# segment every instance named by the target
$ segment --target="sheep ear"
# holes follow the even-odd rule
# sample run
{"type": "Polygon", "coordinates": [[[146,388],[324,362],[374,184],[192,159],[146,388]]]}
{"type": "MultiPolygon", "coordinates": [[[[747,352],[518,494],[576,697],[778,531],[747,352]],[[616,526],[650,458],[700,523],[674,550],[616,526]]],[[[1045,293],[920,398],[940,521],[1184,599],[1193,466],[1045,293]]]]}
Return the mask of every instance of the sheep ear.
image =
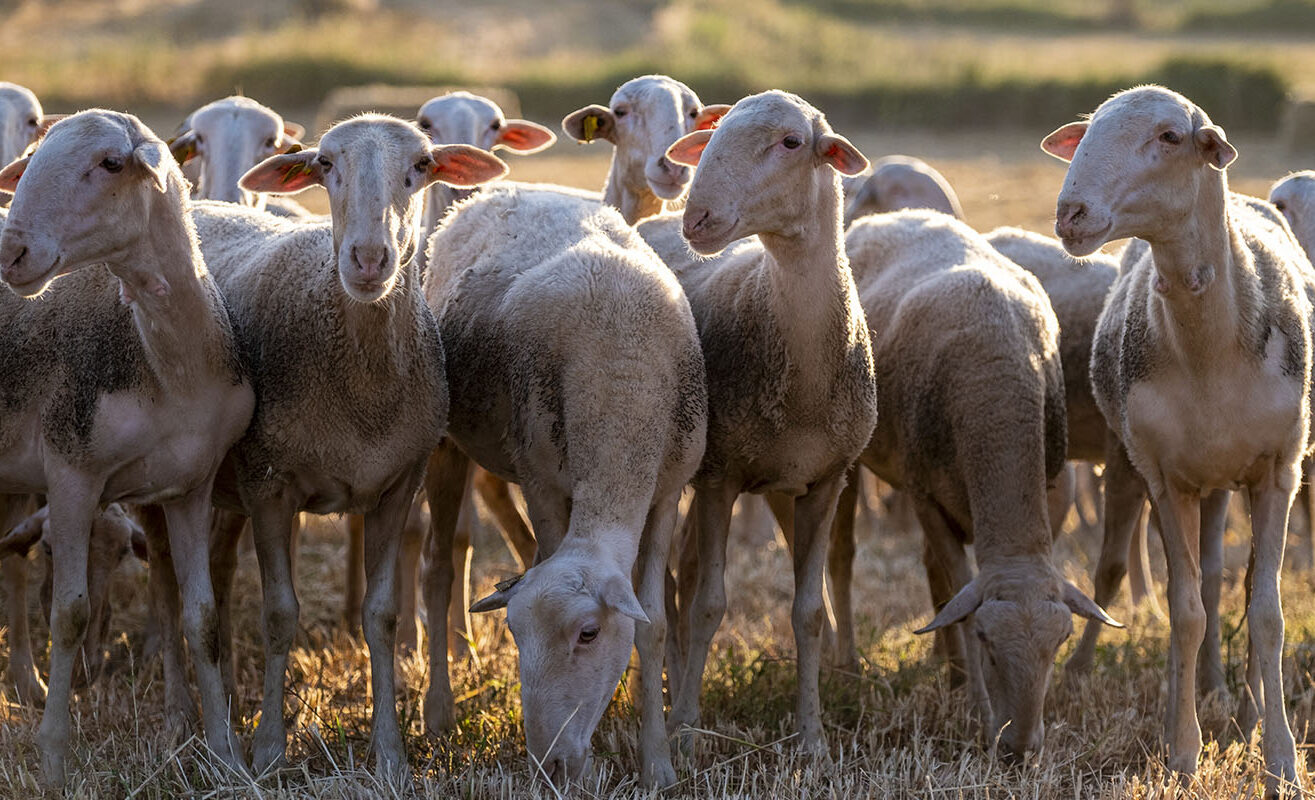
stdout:
{"type": "Polygon", "coordinates": [[[1043,151],[1065,162],[1070,162],[1081,140],[1089,127],[1090,122],[1080,121],[1067,124],[1052,132],[1042,140],[1040,146],[1043,151]]]}
{"type": "Polygon", "coordinates": [[[597,594],[597,598],[601,605],[623,615],[645,624],[650,621],[638,601],[630,581],[621,575],[617,574],[607,579],[597,594]]]}
{"type": "Polygon", "coordinates": [[[195,132],[190,130],[166,142],[168,143],[171,153],[177,162],[182,166],[198,154],[197,139],[195,132]]]}
{"type": "Polygon", "coordinates": [[[547,127],[526,120],[514,119],[504,121],[499,129],[494,148],[503,147],[522,154],[529,154],[541,151],[555,143],[556,135],[547,127]]]}
{"type": "Polygon", "coordinates": [[[0,191],[8,192],[12,194],[15,190],[29,162],[30,157],[22,157],[12,162],[0,170],[0,191]]]}
{"type": "Polygon", "coordinates": [[[495,592],[477,601],[470,606],[469,611],[473,613],[482,613],[504,608],[515,594],[524,576],[523,574],[495,584],[495,592]]]}
{"type": "Polygon", "coordinates": [[[596,104],[592,104],[569,114],[562,121],[562,127],[565,133],[580,142],[588,143],[600,138],[614,142],[615,118],[610,109],[596,104]]]}
{"type": "Polygon", "coordinates": [[[272,156],[252,168],[238,181],[241,187],[251,192],[278,194],[294,194],[315,185],[323,185],[323,172],[317,161],[319,154],[318,149],[304,149],[291,153],[272,156]]]}
{"type": "Polygon", "coordinates": [[[694,130],[709,130],[715,128],[721,119],[733,107],[728,104],[710,104],[702,108],[694,120],[694,130]]]}
{"type": "Polygon", "coordinates": [[[157,191],[166,192],[168,184],[169,164],[170,156],[166,145],[160,141],[146,141],[136,146],[132,153],[133,160],[148,173],[157,191]]]}
{"type": "Polygon", "coordinates": [[[26,555],[35,544],[42,539],[45,530],[44,526],[48,516],[48,505],[42,508],[18,524],[0,539],[0,555],[26,555]]]}
{"type": "Polygon", "coordinates": [[[44,114],[38,124],[37,133],[37,139],[42,138],[55,123],[69,116],[68,114],[44,114]]]}
{"type": "Polygon", "coordinates": [[[284,120],[283,133],[284,139],[301,140],[305,138],[305,127],[297,123],[284,120]]]}
{"type": "Polygon", "coordinates": [[[1198,149],[1207,164],[1217,170],[1222,171],[1235,160],[1238,154],[1236,149],[1227,141],[1223,130],[1217,126],[1211,125],[1206,125],[1197,130],[1193,136],[1198,149]]]}
{"type": "Polygon", "coordinates": [[[430,151],[433,162],[428,174],[430,182],[439,181],[453,186],[470,187],[498,179],[506,175],[509,170],[508,165],[489,152],[473,146],[461,144],[433,146],[430,151]]]}
{"type": "Polygon", "coordinates": [[[277,150],[278,153],[283,154],[295,153],[305,149],[299,138],[294,137],[285,133],[283,134],[277,150]]]}
{"type": "Polygon", "coordinates": [[[696,166],[713,133],[710,129],[695,131],[680,138],[669,147],[666,152],[666,158],[675,163],[687,166],[696,166]]]}
{"type": "Polygon", "coordinates": [[[928,625],[913,632],[917,634],[925,634],[959,622],[974,612],[980,605],[982,601],[982,591],[975,577],[954,596],[941,610],[928,625]]]}
{"type": "Polygon", "coordinates": [[[816,149],[818,156],[842,174],[850,176],[858,175],[868,168],[869,163],[866,157],[850,142],[842,136],[834,134],[823,134],[818,139],[816,149]]]}
{"type": "Polygon", "coordinates": [[[1117,628],[1124,628],[1123,624],[1115,620],[1103,609],[1073,584],[1066,581],[1064,589],[1064,604],[1076,615],[1101,622],[1106,625],[1117,628]]]}

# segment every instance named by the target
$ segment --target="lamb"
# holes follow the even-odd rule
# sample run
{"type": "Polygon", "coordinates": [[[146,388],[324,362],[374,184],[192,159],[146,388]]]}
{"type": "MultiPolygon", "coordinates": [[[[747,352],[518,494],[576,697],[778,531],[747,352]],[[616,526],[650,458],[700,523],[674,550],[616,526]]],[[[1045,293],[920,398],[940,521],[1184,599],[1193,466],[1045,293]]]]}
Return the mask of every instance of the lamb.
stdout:
{"type": "Polygon", "coordinates": [[[161,503],[181,580],[184,623],[201,692],[207,744],[220,760],[241,771],[241,750],[232,733],[214,645],[217,631],[208,557],[211,488],[222,458],[250,421],[255,398],[238,359],[230,320],[196,243],[185,182],[164,143],[134,116],[92,109],[55,123],[34,153],[0,169],[0,189],[16,193],[0,242],[0,276],[16,296],[0,297],[0,327],[8,338],[0,348],[0,366],[7,378],[0,390],[8,410],[0,424],[0,484],[10,493],[46,493],[49,504],[49,541],[54,565],[49,689],[39,735],[43,779],[50,787],[62,787],[70,737],[70,691],[74,662],[88,624],[88,552],[91,527],[101,502],[161,503]]]}
{"type": "Polygon", "coordinates": [[[859,461],[892,486],[908,492],[925,536],[924,559],[937,615],[920,633],[944,629],[954,677],[965,676],[990,739],[1014,755],[1034,751],[1042,745],[1044,698],[1055,654],[1072,630],[1072,613],[1109,625],[1119,625],[1063,577],[1049,560],[1053,533],[1047,495],[1065,465],[1067,438],[1064,376],[1061,365],[1058,321],[1038,280],[997,252],[984,237],[948,215],[926,211],[905,211],[859,218],[845,239],[866,318],[870,321],[879,396],[886,409],[859,461]],[[963,546],[972,543],[979,571],[974,578],[963,546]]]}
{"type": "Polygon", "coordinates": [[[614,93],[607,107],[593,104],[574,111],[562,120],[563,131],[584,144],[600,139],[612,142],[614,149],[603,197],[605,203],[619,209],[628,223],[632,224],[676,206],[684,195],[690,180],[690,170],[666,157],[667,148],[682,136],[695,130],[711,129],[730,106],[719,104],[704,106],[696,94],[686,85],[665,75],[646,75],[626,81],[614,93]]]}
{"type": "MultiPolygon", "coordinates": [[[[109,582],[114,572],[131,552],[145,553],[144,531],[118,503],[112,503],[97,513],[92,523],[88,561],[89,622],[75,664],[75,682],[90,683],[95,681],[106,664],[101,644],[107,636],[111,616],[108,601],[109,582]]],[[[20,702],[31,705],[44,703],[46,691],[35,665],[28,628],[27,579],[29,551],[48,534],[48,506],[43,506],[9,530],[0,541],[7,592],[7,612],[10,648],[8,680],[15,689],[20,702]]],[[[41,587],[42,603],[48,612],[52,593],[50,560],[47,553],[46,579],[41,587]]],[[[23,511],[28,504],[18,503],[16,508],[23,511]]]]}
{"type": "Polygon", "coordinates": [[[180,126],[169,144],[175,158],[193,180],[195,198],[226,201],[268,210],[281,216],[308,217],[309,213],[292,201],[269,203],[265,195],[244,190],[238,183],[244,173],[269,156],[299,148],[306,131],[300,124],[286,121],[271,108],[243,96],[230,96],[205,105],[190,114],[180,126]]]}
{"type": "Polygon", "coordinates": [[[822,113],[797,96],[775,91],[741,99],[713,130],[698,130],[677,141],[666,153],[669,161],[697,167],[683,219],[681,243],[671,214],[642,224],[639,230],[679,277],[697,321],[708,374],[709,415],[707,451],[694,481],[698,573],[685,618],[690,643],[672,707],[671,726],[697,724],[702,676],[712,637],[725,611],[725,547],[732,506],[741,492],[777,492],[793,499],[795,595],[792,612],[798,658],[797,729],[805,751],[825,751],[818,687],[821,632],[826,621],[822,584],[830,527],[846,471],[867,443],[876,421],[876,391],[870,339],[842,243],[840,174],[858,174],[868,162],[852,144],[832,131],[822,113]],[[701,264],[687,247],[705,255],[725,251],[717,261],[701,264]]]}
{"type": "Polygon", "coordinates": [[[849,195],[844,216],[844,224],[848,227],[855,219],[866,215],[913,208],[929,208],[963,220],[964,215],[957,196],[948,181],[936,170],[920,159],[899,155],[885,156],[873,163],[870,174],[860,175],[845,182],[853,188],[849,195]]]}
{"type": "Polygon", "coordinates": [[[435,179],[468,186],[503,176],[507,166],[487,152],[463,145],[433,146],[414,125],[383,115],[362,115],[330,128],[316,148],[270,157],[243,176],[241,186],[252,192],[291,193],[322,184],[330,196],[332,224],[294,223],[230,204],[199,203],[194,212],[202,247],[231,308],[243,363],[249,368],[259,401],[249,430],[231,453],[234,479],[217,487],[216,502],[251,516],[262,577],[266,666],[261,718],[253,743],[253,764],[259,772],[283,760],[286,744],[282,700],[287,659],[298,620],[298,606],[289,568],[289,539],[297,511],[364,513],[366,588],[362,625],[371,656],[374,749],[381,772],[392,774],[406,765],[395,705],[394,642],[397,608],[395,577],[400,534],[429,456],[443,434],[448,410],[442,351],[434,321],[421,295],[416,264],[421,193],[435,179]]]}
{"type": "MultiPolygon", "coordinates": [[[[451,404],[450,437],[430,461],[426,484],[433,521],[424,586],[428,609],[446,608],[452,583],[451,540],[470,460],[523,489],[540,547],[536,565],[471,607],[476,613],[507,607],[508,623],[519,650],[525,732],[533,770],[554,783],[579,779],[587,766],[591,736],[636,646],[641,658],[641,758],[645,785],[664,786],[676,782],[664,726],[662,672],[665,635],[664,578],[680,493],[699,467],[707,431],[707,387],[694,317],[675,277],[616,211],[579,192],[511,183],[484,190],[446,217],[430,241],[425,293],[438,319],[447,354],[451,404]]],[[[444,636],[430,639],[430,683],[423,708],[428,731],[442,731],[455,724],[444,636]]]]}
{"type": "Polygon", "coordinates": [[[0,164],[8,164],[19,158],[33,144],[41,138],[51,125],[67,116],[60,114],[45,114],[39,101],[33,92],[25,87],[7,82],[0,82],[0,164]]]}
{"type": "Polygon", "coordinates": [[[1284,627],[1278,584],[1289,510],[1299,482],[1301,459],[1310,451],[1311,291],[1315,275],[1279,212],[1262,202],[1230,193],[1224,170],[1238,153],[1204,111],[1183,96],[1159,86],[1145,86],[1118,93],[1098,107],[1091,120],[1067,124],[1045,138],[1042,149],[1071,163],[1058,199],[1056,231],[1071,255],[1086,256],[1111,239],[1138,236],[1123,253],[1122,269],[1098,323],[1090,368],[1097,402],[1147,486],[1158,515],[1168,565],[1171,635],[1167,736],[1172,770],[1194,773],[1202,742],[1195,706],[1196,661],[1207,621],[1201,595],[1202,493],[1243,486],[1250,493],[1254,560],[1247,616],[1256,670],[1248,670],[1253,701],[1265,714],[1263,737],[1267,796],[1296,780],[1294,743],[1284,709],[1281,659],[1284,627]]]}

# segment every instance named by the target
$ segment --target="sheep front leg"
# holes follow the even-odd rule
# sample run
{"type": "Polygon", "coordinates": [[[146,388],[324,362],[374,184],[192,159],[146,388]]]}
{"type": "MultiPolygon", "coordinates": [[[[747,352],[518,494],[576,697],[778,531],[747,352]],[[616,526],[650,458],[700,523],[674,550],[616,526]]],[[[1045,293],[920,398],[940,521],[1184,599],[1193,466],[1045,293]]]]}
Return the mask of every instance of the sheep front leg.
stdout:
{"type": "Polygon", "coordinates": [[[1205,636],[1199,658],[1197,679],[1202,696],[1226,690],[1224,670],[1222,662],[1219,607],[1222,582],[1223,560],[1223,546],[1230,495],[1228,490],[1215,490],[1205,497],[1201,504],[1201,532],[1200,557],[1202,580],[1201,591],[1206,617],[1205,636]]]}
{"type": "Polygon", "coordinates": [[[380,498],[379,504],[365,515],[367,589],[363,601],[363,632],[370,652],[372,701],[372,735],[379,773],[390,778],[402,772],[407,765],[397,715],[395,656],[398,604],[397,575],[398,554],[404,526],[423,472],[423,464],[417,464],[380,498]]]}
{"type": "Polygon", "coordinates": [[[230,723],[230,704],[233,700],[225,691],[220,665],[221,657],[220,626],[210,568],[211,502],[212,478],[202,486],[177,501],[163,506],[175,571],[180,583],[183,605],[183,628],[189,644],[201,699],[202,717],[208,748],[238,774],[246,775],[241,746],[237,741],[230,723]]]}
{"type": "Polygon", "coordinates": [[[667,632],[665,585],[672,538],[678,513],[679,495],[678,491],[669,497],[658,498],[650,510],[640,544],[637,562],[639,573],[638,599],[649,620],[648,624],[636,623],[635,643],[640,656],[641,709],[640,752],[643,766],[642,779],[645,787],[660,788],[676,783],[676,775],[666,737],[662,674],[667,632]]]}
{"type": "Polygon", "coordinates": [[[163,511],[158,505],[141,506],[139,517],[147,544],[149,571],[149,584],[152,613],[148,622],[146,651],[152,650],[151,636],[155,637],[155,648],[161,657],[165,700],[167,734],[171,740],[180,741],[187,739],[198,715],[189,691],[182,651],[181,614],[181,598],[169,543],[169,538],[163,511]]]}
{"type": "Polygon", "coordinates": [[[1255,565],[1247,614],[1252,644],[1263,685],[1263,737],[1262,742],[1266,771],[1265,787],[1266,797],[1278,797],[1281,788],[1289,796],[1300,796],[1300,787],[1296,783],[1296,757],[1294,740],[1286,716],[1281,662],[1284,638],[1284,624],[1279,587],[1289,513],[1300,474],[1295,467],[1277,476],[1271,485],[1251,488],[1251,503],[1255,565]]]}
{"type": "Polygon", "coordinates": [[[31,636],[28,623],[27,584],[29,561],[25,555],[7,555],[1,561],[7,594],[6,606],[10,652],[8,667],[9,683],[14,686],[19,702],[26,705],[39,706],[45,702],[46,688],[35,665],[31,647],[31,636]]]}
{"type": "Polygon", "coordinates": [[[347,517],[348,537],[347,562],[347,572],[344,599],[344,622],[346,630],[352,634],[359,632],[361,627],[363,596],[365,591],[364,544],[364,521],[362,515],[350,513],[347,517]]]}
{"type": "Polygon", "coordinates": [[[70,475],[64,482],[51,481],[49,496],[49,540],[53,563],[53,587],[50,625],[51,637],[50,667],[47,700],[38,733],[38,740],[43,780],[48,788],[57,791],[63,788],[71,728],[70,700],[72,676],[76,657],[89,621],[89,606],[87,574],[90,530],[102,487],[70,475]]]}
{"type": "MultiPolygon", "coordinates": [[[[225,695],[234,701],[237,696],[235,680],[236,667],[232,641],[231,602],[233,580],[237,565],[239,541],[248,520],[244,514],[227,510],[215,510],[211,527],[210,562],[219,622],[220,666],[225,695]]],[[[234,718],[238,716],[234,707],[231,711],[234,718]]]]}
{"type": "Polygon", "coordinates": [[[418,617],[418,585],[423,546],[428,528],[428,520],[422,496],[418,493],[412,503],[403,528],[398,561],[398,594],[399,600],[397,642],[398,652],[408,654],[416,652],[420,644],[420,625],[418,617]]]}
{"type": "Polygon", "coordinates": [[[1199,557],[1200,535],[1200,499],[1198,495],[1166,488],[1156,494],[1156,506],[1159,513],[1161,534],[1168,564],[1171,636],[1169,668],[1169,693],[1166,724],[1169,752],[1168,767],[1177,772],[1194,773],[1202,744],[1201,732],[1196,711],[1195,679],[1197,657],[1204,637],[1205,611],[1202,602],[1199,557]]]}
{"type": "Polygon", "coordinates": [[[799,733],[801,748],[820,755],[826,753],[826,741],[821,720],[819,680],[823,630],[828,625],[824,580],[828,549],[838,496],[845,482],[844,471],[812,484],[808,492],[795,500],[795,540],[794,557],[795,593],[792,608],[792,620],[796,643],[798,684],[796,729],[799,733]]]}
{"type": "Polygon", "coordinates": [[[245,505],[251,512],[253,535],[261,574],[265,661],[261,717],[253,739],[253,765],[257,773],[263,773],[285,761],[286,733],[283,703],[284,686],[288,657],[298,625],[299,606],[292,577],[290,545],[297,528],[297,502],[285,491],[270,496],[250,499],[245,505]]]}
{"type": "Polygon", "coordinates": [[[424,480],[426,493],[430,507],[430,531],[425,543],[425,562],[422,577],[425,606],[437,617],[431,617],[428,640],[429,684],[426,691],[423,711],[426,733],[440,736],[455,727],[455,710],[448,665],[448,627],[440,622],[450,602],[453,576],[452,548],[457,519],[465,490],[469,460],[449,438],[440,443],[430,456],[424,480]]]}
{"type": "Polygon", "coordinates": [[[694,533],[698,556],[694,590],[685,613],[689,639],[685,665],[679,684],[679,693],[673,702],[667,728],[673,731],[687,725],[693,727],[699,725],[701,684],[713,637],[724,615],[726,607],[725,580],[725,559],[727,539],[734,501],[739,493],[739,486],[726,482],[717,486],[696,488],[691,514],[697,514],[694,533]]]}

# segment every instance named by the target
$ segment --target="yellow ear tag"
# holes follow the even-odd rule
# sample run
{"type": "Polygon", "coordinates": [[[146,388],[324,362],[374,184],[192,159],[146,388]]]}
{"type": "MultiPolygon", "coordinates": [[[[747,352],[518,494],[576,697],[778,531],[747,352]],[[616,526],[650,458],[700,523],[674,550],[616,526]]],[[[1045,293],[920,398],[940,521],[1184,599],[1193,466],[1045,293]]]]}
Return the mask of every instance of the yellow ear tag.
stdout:
{"type": "Polygon", "coordinates": [[[599,127],[599,121],[596,115],[591,114],[583,120],[583,134],[585,142],[592,142],[596,137],[597,131],[599,127]]]}

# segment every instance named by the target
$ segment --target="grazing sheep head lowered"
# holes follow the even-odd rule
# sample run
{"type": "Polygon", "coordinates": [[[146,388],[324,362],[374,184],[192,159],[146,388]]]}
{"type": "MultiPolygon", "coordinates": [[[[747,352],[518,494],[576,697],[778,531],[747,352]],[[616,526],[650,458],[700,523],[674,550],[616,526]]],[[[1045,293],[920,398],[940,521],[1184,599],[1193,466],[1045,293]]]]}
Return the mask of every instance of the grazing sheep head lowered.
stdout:
{"type": "Polygon", "coordinates": [[[317,147],[272,157],[251,169],[239,182],[245,190],[288,195],[318,184],[326,188],[330,201],[338,275],[347,294],[356,301],[370,303],[385,297],[396,283],[399,270],[414,257],[420,245],[418,221],[422,190],[437,180],[455,186],[473,186],[502,177],[509,170],[506,164],[488,152],[466,145],[433,146],[415,125],[389,116],[367,114],[339,123],[324,134],[317,147]]]}

